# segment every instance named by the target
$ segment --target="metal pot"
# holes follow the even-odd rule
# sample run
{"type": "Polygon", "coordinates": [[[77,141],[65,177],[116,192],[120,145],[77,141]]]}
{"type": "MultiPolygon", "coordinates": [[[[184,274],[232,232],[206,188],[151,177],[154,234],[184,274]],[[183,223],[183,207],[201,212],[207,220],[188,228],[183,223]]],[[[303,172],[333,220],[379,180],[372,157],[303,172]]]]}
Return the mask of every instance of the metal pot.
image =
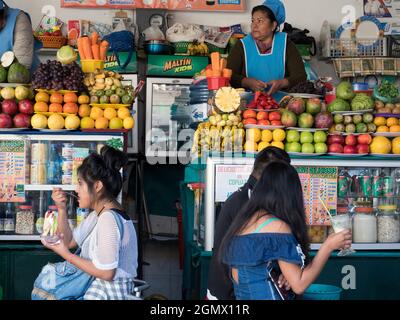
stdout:
{"type": "Polygon", "coordinates": [[[173,48],[168,42],[156,40],[152,40],[150,41],[146,41],[145,44],[145,52],[148,54],[156,54],[154,55],[161,54],[172,54],[173,52],[173,48]]]}

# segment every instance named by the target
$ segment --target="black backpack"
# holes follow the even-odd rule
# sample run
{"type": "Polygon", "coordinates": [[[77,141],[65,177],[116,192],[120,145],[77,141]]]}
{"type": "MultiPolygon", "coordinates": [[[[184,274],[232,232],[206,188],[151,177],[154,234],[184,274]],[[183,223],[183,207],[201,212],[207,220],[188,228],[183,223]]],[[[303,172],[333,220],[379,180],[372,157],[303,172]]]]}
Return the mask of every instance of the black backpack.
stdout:
{"type": "Polygon", "coordinates": [[[302,30],[297,28],[292,27],[292,25],[288,23],[285,23],[282,32],[283,32],[287,33],[288,37],[294,44],[299,44],[310,45],[313,47],[310,51],[311,55],[315,57],[317,48],[315,38],[312,37],[307,35],[311,32],[307,29],[302,30]]]}

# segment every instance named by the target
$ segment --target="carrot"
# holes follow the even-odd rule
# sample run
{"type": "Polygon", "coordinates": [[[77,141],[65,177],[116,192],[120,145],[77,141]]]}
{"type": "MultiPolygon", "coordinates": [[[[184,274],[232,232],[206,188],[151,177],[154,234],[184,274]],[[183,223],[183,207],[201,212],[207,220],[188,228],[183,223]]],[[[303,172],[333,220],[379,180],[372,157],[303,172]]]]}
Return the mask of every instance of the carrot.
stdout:
{"type": "Polygon", "coordinates": [[[109,43],[105,40],[103,40],[100,45],[100,60],[105,60],[107,55],[107,52],[109,47],[109,43]]]}
{"type": "Polygon", "coordinates": [[[77,44],[80,57],[81,60],[85,60],[86,59],[85,56],[83,48],[82,39],[80,36],[77,40],[77,44]]]}
{"type": "Polygon", "coordinates": [[[232,70],[230,69],[224,68],[222,73],[223,77],[227,78],[231,78],[232,76],[232,70]]]}
{"type": "Polygon", "coordinates": [[[212,70],[210,69],[206,69],[205,72],[207,78],[208,76],[208,78],[213,76],[212,70]]]}
{"type": "Polygon", "coordinates": [[[91,43],[89,37],[85,36],[86,37],[82,37],[82,45],[85,57],[85,59],[89,60],[93,60],[93,57],[91,47],[91,43]]]}
{"type": "Polygon", "coordinates": [[[99,34],[95,31],[91,34],[91,45],[93,45],[97,44],[99,38],[99,34]]]}
{"type": "Polygon", "coordinates": [[[212,69],[213,71],[220,70],[220,54],[218,52],[215,52],[211,53],[211,59],[212,69]]]}
{"type": "Polygon", "coordinates": [[[222,70],[222,71],[226,68],[227,64],[227,60],[224,58],[223,57],[220,61],[220,70],[222,70]]]}
{"type": "Polygon", "coordinates": [[[100,60],[100,49],[98,45],[96,44],[94,45],[91,46],[91,47],[94,59],[96,60],[100,60]]]}

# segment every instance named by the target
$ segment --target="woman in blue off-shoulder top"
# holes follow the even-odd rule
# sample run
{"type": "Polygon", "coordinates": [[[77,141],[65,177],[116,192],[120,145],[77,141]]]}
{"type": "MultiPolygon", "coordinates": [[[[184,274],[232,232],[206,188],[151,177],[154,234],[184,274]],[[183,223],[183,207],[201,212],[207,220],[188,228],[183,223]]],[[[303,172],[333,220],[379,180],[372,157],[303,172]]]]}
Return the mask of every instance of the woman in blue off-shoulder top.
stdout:
{"type": "Polygon", "coordinates": [[[300,295],[316,280],[326,263],[332,251],[350,247],[351,243],[351,230],[346,230],[339,233],[331,234],[323,244],[311,263],[308,258],[309,245],[303,199],[302,188],[298,174],[293,166],[281,162],[274,162],[267,166],[255,187],[249,201],[236,217],[229,229],[222,243],[219,254],[221,260],[231,268],[231,279],[234,285],[235,295],[238,300],[277,300],[281,299],[270,278],[268,271],[273,268],[282,273],[280,280],[280,286],[291,287],[294,293],[300,295]]]}

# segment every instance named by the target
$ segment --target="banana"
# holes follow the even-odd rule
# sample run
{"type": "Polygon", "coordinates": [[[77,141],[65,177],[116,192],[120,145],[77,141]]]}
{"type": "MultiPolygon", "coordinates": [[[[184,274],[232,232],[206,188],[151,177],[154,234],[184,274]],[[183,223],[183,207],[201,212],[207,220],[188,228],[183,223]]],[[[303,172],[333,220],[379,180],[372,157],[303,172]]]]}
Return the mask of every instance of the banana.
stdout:
{"type": "Polygon", "coordinates": [[[97,78],[95,81],[96,83],[103,84],[105,83],[105,80],[103,79],[97,78]]]}
{"type": "Polygon", "coordinates": [[[94,87],[95,90],[104,90],[105,88],[105,84],[96,83],[96,85],[94,87]]]}
{"type": "Polygon", "coordinates": [[[113,78],[108,77],[108,78],[105,79],[105,83],[107,86],[111,86],[115,83],[114,82],[113,78]]]}
{"type": "Polygon", "coordinates": [[[106,77],[104,73],[100,73],[102,74],[98,74],[94,77],[97,79],[105,79],[106,77]]]}
{"type": "Polygon", "coordinates": [[[118,87],[118,88],[122,87],[121,81],[118,79],[113,79],[113,81],[114,85],[118,87]]]}

